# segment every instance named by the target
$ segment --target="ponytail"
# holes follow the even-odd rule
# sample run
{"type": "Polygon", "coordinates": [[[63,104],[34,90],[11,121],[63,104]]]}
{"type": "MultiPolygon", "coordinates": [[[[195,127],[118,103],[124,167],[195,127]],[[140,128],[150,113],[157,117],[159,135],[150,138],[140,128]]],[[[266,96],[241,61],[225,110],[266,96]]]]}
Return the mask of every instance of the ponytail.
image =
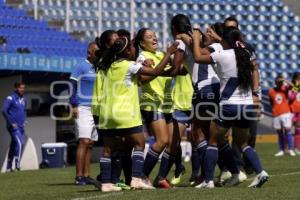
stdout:
{"type": "Polygon", "coordinates": [[[180,14],[178,14],[172,18],[171,23],[172,28],[176,30],[179,34],[182,33],[188,34],[188,35],[192,36],[192,27],[191,23],[189,19],[186,15],[180,14]]]}
{"type": "Polygon", "coordinates": [[[243,91],[248,92],[252,85],[252,71],[254,67],[250,59],[250,52],[246,49],[242,36],[241,32],[236,28],[234,27],[227,27],[226,29],[225,27],[223,34],[223,38],[232,50],[233,49],[234,49],[236,60],[238,72],[237,73],[238,80],[240,84],[240,87],[243,91]]]}
{"type": "Polygon", "coordinates": [[[117,39],[112,46],[103,53],[103,57],[102,58],[99,62],[100,69],[103,70],[108,70],[113,62],[117,61],[119,59],[124,56],[124,52],[130,45],[130,39],[129,41],[127,37],[124,37],[117,39]]]}

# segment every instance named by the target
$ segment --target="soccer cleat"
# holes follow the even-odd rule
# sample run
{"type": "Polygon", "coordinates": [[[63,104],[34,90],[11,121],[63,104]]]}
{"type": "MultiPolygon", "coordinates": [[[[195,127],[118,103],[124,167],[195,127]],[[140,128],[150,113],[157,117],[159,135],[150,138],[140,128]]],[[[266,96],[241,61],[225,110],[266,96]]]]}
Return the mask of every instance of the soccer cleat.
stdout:
{"type": "Polygon", "coordinates": [[[175,170],[175,174],[171,181],[172,186],[173,185],[177,185],[180,184],[181,180],[181,176],[185,174],[185,167],[183,166],[181,166],[179,170],[175,170]]]}
{"type": "Polygon", "coordinates": [[[186,157],[185,155],[184,162],[190,162],[191,158],[191,157],[187,155],[186,157]]]}
{"type": "Polygon", "coordinates": [[[295,148],[295,153],[298,155],[300,155],[300,150],[296,149],[295,148]]]}
{"type": "Polygon", "coordinates": [[[222,171],[222,173],[220,175],[220,183],[223,183],[232,177],[232,174],[228,171],[222,171]]]}
{"type": "Polygon", "coordinates": [[[6,173],[11,173],[15,171],[12,169],[6,169],[6,173]]]}
{"type": "Polygon", "coordinates": [[[172,187],[171,183],[166,179],[164,177],[164,179],[157,176],[154,181],[154,187],[159,188],[167,189],[171,189],[172,187]]]}
{"type": "Polygon", "coordinates": [[[280,151],[274,155],[275,157],[284,156],[284,151],[280,151]]]}
{"type": "Polygon", "coordinates": [[[131,190],[131,187],[126,184],[122,181],[119,182],[115,184],[113,184],[117,187],[123,188],[121,189],[123,190],[131,190]]]}
{"type": "Polygon", "coordinates": [[[248,187],[251,188],[257,188],[261,187],[264,183],[268,181],[269,177],[269,175],[264,171],[261,172],[261,173],[257,175],[253,181],[248,187]]]}
{"type": "Polygon", "coordinates": [[[101,187],[101,191],[104,192],[117,192],[122,191],[122,188],[118,187],[111,183],[104,183],[106,184],[102,184],[101,187]]]}
{"type": "Polygon", "coordinates": [[[197,177],[192,174],[189,180],[191,186],[195,186],[194,185],[197,177]]]}
{"type": "Polygon", "coordinates": [[[191,186],[193,186],[197,185],[197,182],[199,184],[203,182],[204,178],[201,176],[199,176],[192,174],[189,180],[191,186]]]}
{"type": "Polygon", "coordinates": [[[224,187],[232,187],[238,185],[240,182],[239,178],[239,174],[234,174],[230,177],[232,178],[227,179],[224,183],[224,187]]]}
{"type": "Polygon", "coordinates": [[[77,176],[75,179],[75,185],[82,186],[83,185],[87,185],[87,183],[84,177],[80,176],[77,176]]]}
{"type": "Polygon", "coordinates": [[[151,183],[149,185],[149,181],[145,180],[145,182],[143,179],[139,178],[132,177],[132,178],[130,186],[134,189],[144,189],[146,190],[155,189],[155,187],[153,187],[151,183]]]}
{"type": "Polygon", "coordinates": [[[241,170],[238,176],[239,181],[240,183],[244,182],[247,178],[247,175],[242,171],[241,170]]]}
{"type": "Polygon", "coordinates": [[[289,150],[288,152],[290,156],[294,157],[295,155],[296,157],[296,152],[295,154],[294,150],[289,150]]]}
{"type": "Polygon", "coordinates": [[[214,182],[212,181],[207,182],[203,181],[203,182],[196,186],[194,187],[198,189],[206,188],[211,189],[215,187],[214,182]]]}
{"type": "Polygon", "coordinates": [[[89,176],[88,177],[84,177],[85,181],[87,185],[95,185],[95,181],[97,180],[95,180],[89,176]]]}

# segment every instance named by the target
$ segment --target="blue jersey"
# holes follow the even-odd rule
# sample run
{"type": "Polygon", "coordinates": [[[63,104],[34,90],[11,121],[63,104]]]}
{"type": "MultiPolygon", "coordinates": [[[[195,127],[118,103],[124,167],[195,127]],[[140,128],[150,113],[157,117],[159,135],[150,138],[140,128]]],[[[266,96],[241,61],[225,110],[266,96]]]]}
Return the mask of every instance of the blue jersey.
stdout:
{"type": "Polygon", "coordinates": [[[13,93],[5,99],[3,107],[3,114],[6,120],[8,125],[16,124],[20,127],[24,127],[24,125],[26,118],[26,106],[25,97],[21,97],[20,95],[15,92],[13,93]]]}
{"type": "Polygon", "coordinates": [[[87,60],[78,63],[75,67],[70,77],[73,87],[73,92],[70,101],[70,102],[74,108],[75,107],[79,105],[90,106],[92,101],[93,93],[94,82],[96,78],[96,74],[94,69],[91,63],[87,60]]]}

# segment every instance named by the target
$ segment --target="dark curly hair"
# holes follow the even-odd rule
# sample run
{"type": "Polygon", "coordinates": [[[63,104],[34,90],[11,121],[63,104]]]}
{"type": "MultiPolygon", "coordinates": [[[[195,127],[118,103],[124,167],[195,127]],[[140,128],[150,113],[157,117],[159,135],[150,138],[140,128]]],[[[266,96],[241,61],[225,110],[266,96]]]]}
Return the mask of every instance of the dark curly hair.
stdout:
{"type": "Polygon", "coordinates": [[[224,41],[226,41],[230,48],[234,50],[236,58],[237,66],[238,70],[237,74],[241,89],[247,92],[251,88],[252,82],[252,71],[254,67],[251,61],[250,60],[250,53],[245,47],[245,45],[243,39],[242,34],[237,28],[233,27],[226,27],[225,29],[224,27],[223,37],[224,41]]]}

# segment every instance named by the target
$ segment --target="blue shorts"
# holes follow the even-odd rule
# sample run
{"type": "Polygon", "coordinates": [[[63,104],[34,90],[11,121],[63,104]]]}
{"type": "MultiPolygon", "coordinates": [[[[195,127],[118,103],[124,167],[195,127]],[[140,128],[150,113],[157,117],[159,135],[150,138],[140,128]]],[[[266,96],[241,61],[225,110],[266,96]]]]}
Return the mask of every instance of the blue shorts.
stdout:
{"type": "Polygon", "coordinates": [[[191,121],[193,117],[191,114],[191,111],[184,111],[180,110],[176,110],[173,112],[173,116],[174,120],[175,120],[179,123],[181,123],[188,126],[190,123],[191,125],[191,121]]]}
{"type": "Polygon", "coordinates": [[[149,124],[153,122],[161,119],[165,119],[166,123],[169,124],[167,123],[172,123],[172,113],[165,113],[154,111],[147,111],[141,110],[141,112],[143,119],[147,125],[148,124],[149,124]]]}
{"type": "Polygon", "coordinates": [[[115,129],[100,129],[99,131],[103,137],[118,137],[116,136],[122,137],[127,136],[133,134],[139,133],[143,133],[143,126],[138,126],[129,128],[115,129]]]}
{"type": "Polygon", "coordinates": [[[216,83],[216,84],[209,85],[204,87],[199,91],[195,88],[192,102],[194,115],[197,117],[209,117],[211,121],[212,120],[215,119],[216,116],[218,112],[219,103],[220,95],[220,84],[216,83]]]}
{"type": "Polygon", "coordinates": [[[250,128],[253,120],[257,120],[256,117],[256,112],[257,110],[254,105],[221,105],[220,108],[218,115],[215,121],[219,126],[226,128],[234,127],[243,128],[250,128]]]}

